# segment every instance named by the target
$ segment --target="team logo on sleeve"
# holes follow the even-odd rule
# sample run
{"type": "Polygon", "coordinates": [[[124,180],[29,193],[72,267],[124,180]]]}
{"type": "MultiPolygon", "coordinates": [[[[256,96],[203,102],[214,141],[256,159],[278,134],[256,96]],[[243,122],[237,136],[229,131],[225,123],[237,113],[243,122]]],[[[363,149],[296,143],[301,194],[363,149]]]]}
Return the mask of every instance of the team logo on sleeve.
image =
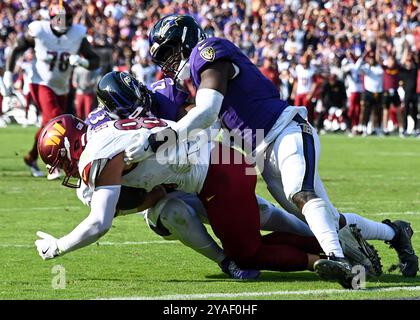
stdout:
{"type": "Polygon", "coordinates": [[[200,51],[200,55],[204,60],[212,62],[215,58],[215,52],[214,48],[210,46],[211,47],[206,47],[200,51]]]}
{"type": "Polygon", "coordinates": [[[298,124],[301,126],[302,132],[312,135],[312,131],[311,126],[307,123],[300,123],[302,124],[298,124]]]}

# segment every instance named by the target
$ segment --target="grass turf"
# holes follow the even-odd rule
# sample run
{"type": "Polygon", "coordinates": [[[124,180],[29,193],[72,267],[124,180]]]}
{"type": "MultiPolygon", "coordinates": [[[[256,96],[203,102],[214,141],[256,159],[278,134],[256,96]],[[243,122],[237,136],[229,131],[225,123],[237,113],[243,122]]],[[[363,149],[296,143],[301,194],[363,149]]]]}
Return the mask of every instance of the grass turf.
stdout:
{"type": "MultiPolygon", "coordinates": [[[[376,281],[367,282],[366,290],[354,292],[342,291],[340,285],[321,281],[316,275],[310,272],[281,273],[277,272],[264,272],[258,281],[237,281],[229,279],[219,269],[217,265],[177,242],[166,242],[149,230],[141,217],[137,215],[117,218],[110,232],[97,243],[54,260],[44,261],[39,257],[34,245],[36,231],[41,230],[58,237],[70,231],[88,214],[88,210],[77,199],[74,191],[61,186],[59,181],[48,181],[44,178],[32,178],[21,159],[31,145],[35,129],[12,126],[0,130],[0,299],[87,299],[121,297],[136,297],[236,299],[387,299],[420,297],[420,276],[409,280],[396,273],[387,273],[387,268],[397,261],[396,253],[380,241],[372,241],[382,256],[385,274],[376,281]],[[52,271],[57,264],[65,267],[66,289],[53,289],[52,284],[57,274],[52,271]]],[[[381,220],[385,218],[410,220],[415,231],[413,242],[416,249],[420,251],[420,139],[400,139],[395,137],[379,138],[350,138],[340,135],[321,136],[322,149],[320,173],[332,201],[341,211],[358,213],[375,220],[381,220]]],[[[262,181],[258,182],[257,193],[271,199],[262,181]]]]}

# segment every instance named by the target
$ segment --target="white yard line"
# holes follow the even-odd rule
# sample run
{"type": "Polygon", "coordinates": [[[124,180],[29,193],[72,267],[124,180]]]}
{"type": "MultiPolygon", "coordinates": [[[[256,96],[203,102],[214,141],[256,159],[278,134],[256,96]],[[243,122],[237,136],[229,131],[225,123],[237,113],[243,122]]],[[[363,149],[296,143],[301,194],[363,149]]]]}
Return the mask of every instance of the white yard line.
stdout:
{"type": "MultiPolygon", "coordinates": [[[[375,204],[377,203],[381,204],[385,203],[389,204],[398,203],[403,203],[403,201],[399,200],[369,200],[370,205],[371,204],[375,204]]],[[[344,205],[364,204],[367,202],[365,201],[336,201],[334,202],[335,204],[344,205]]],[[[420,200],[410,200],[405,202],[416,204],[420,203],[420,200]]]]}
{"type": "Polygon", "coordinates": [[[97,299],[110,300],[180,300],[197,299],[220,298],[252,297],[262,296],[293,295],[311,295],[322,294],[345,293],[356,293],[379,292],[409,291],[420,291],[420,286],[409,286],[405,287],[399,286],[401,287],[379,288],[360,290],[329,289],[307,290],[300,290],[292,291],[286,290],[280,291],[258,292],[249,292],[227,293],[213,293],[191,294],[180,294],[156,296],[143,296],[121,297],[99,298],[97,299]]]}
{"type": "MultiPolygon", "coordinates": [[[[129,241],[123,242],[107,242],[109,241],[95,243],[98,245],[101,246],[132,246],[139,245],[160,244],[180,244],[180,242],[176,241],[158,240],[154,240],[156,241],[145,241],[133,242],[129,241]]],[[[34,248],[35,244],[32,245],[28,244],[0,244],[0,248],[34,248]]]]}
{"type": "Polygon", "coordinates": [[[371,213],[367,213],[367,215],[378,216],[384,216],[401,215],[420,215],[420,211],[408,211],[404,212],[389,212],[371,213]]]}
{"type": "Polygon", "coordinates": [[[0,208],[0,212],[10,212],[23,211],[27,212],[36,211],[46,211],[46,212],[50,210],[60,210],[64,212],[67,208],[67,210],[80,209],[84,207],[80,206],[56,206],[54,207],[31,207],[21,208],[17,207],[11,208],[0,208]]]}

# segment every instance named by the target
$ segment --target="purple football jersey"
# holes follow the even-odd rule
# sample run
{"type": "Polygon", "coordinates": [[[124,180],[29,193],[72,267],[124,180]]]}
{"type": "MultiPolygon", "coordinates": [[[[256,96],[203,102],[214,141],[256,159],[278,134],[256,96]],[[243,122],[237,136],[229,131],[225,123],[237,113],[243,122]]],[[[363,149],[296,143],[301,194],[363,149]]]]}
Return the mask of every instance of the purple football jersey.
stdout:
{"type": "Polygon", "coordinates": [[[149,85],[148,87],[154,94],[155,102],[157,103],[157,107],[153,109],[156,117],[173,121],[177,121],[177,115],[179,107],[183,105],[186,101],[189,95],[188,93],[181,90],[177,86],[171,78],[165,78],[149,85]]]}
{"type": "Polygon", "coordinates": [[[190,65],[192,78],[194,85],[198,88],[201,82],[200,73],[210,64],[218,60],[229,61],[236,65],[239,69],[239,73],[233,79],[229,81],[226,93],[224,97],[219,117],[227,128],[239,134],[246,143],[255,147],[255,143],[256,129],[263,129],[265,137],[279,117],[283,111],[288,105],[286,101],[280,99],[279,91],[270,80],[266,78],[250,60],[231,42],[225,39],[213,37],[204,40],[197,44],[193,50],[190,57],[190,65]]]}

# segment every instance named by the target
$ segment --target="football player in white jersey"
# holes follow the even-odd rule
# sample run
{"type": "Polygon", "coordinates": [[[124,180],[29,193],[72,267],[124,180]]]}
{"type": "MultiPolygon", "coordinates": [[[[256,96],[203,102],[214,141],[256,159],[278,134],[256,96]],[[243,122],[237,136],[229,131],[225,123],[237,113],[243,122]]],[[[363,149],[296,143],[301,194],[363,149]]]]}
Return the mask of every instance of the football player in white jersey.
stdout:
{"type": "MultiPolygon", "coordinates": [[[[222,250],[207,232],[201,221],[208,222],[206,211],[197,195],[178,191],[171,191],[147,212],[145,218],[150,228],[165,239],[170,240],[178,240],[220,265],[222,270],[234,278],[244,279],[256,275],[252,270],[241,270],[224,254],[222,250]]],[[[146,114],[154,116],[158,114],[172,120],[176,120],[174,116],[182,105],[182,99],[177,99],[178,95],[172,90],[160,90],[159,94],[164,95],[166,99],[157,99],[154,92],[149,90],[135,79],[132,75],[124,72],[110,72],[101,79],[97,88],[97,96],[101,103],[101,107],[85,121],[90,128],[94,128],[107,121],[114,119],[138,118],[146,114]]],[[[275,206],[261,197],[257,196],[257,200],[260,213],[260,224],[261,230],[293,233],[303,236],[313,236],[308,226],[295,216],[275,206]]],[[[135,209],[141,204],[142,198],[137,190],[123,186],[121,190],[118,208],[135,209]]],[[[373,271],[375,263],[360,259],[359,255],[353,257],[347,247],[344,253],[354,262],[361,263],[373,271]]],[[[80,200],[86,204],[90,204],[90,195],[83,189],[79,188],[77,193],[80,200]]],[[[349,226],[341,229],[339,233],[340,240],[345,242],[343,238],[348,236],[349,226]]],[[[379,258],[377,258],[377,269],[374,273],[379,274],[380,265],[379,258]]],[[[360,247],[370,247],[361,239],[364,244],[356,245],[360,247]]]]}
{"type": "MultiPolygon", "coordinates": [[[[236,150],[201,139],[200,146],[193,140],[168,149],[134,165],[127,165],[124,161],[124,149],[131,144],[133,139],[147,139],[151,133],[163,132],[174,122],[153,118],[128,119],[109,121],[94,129],[88,131],[85,122],[70,115],[62,115],[50,121],[41,133],[39,141],[41,159],[52,169],[59,167],[67,173],[63,183],[67,186],[78,187],[69,181],[71,177],[79,177],[92,191],[90,215],[67,235],[58,239],[43,232],[37,233],[40,238],[36,242],[37,249],[42,259],[50,259],[93,243],[106,233],[110,228],[114,217],[122,185],[143,188],[149,191],[155,186],[163,183],[176,184],[179,189],[186,192],[197,193],[207,212],[210,223],[216,235],[220,238],[226,253],[243,268],[261,270],[291,271],[312,269],[314,263],[320,259],[321,248],[315,237],[302,237],[276,232],[261,237],[260,231],[258,207],[255,195],[256,175],[244,174],[252,168],[236,150]],[[241,164],[232,160],[238,156],[242,158],[241,164]],[[172,159],[177,161],[164,163],[164,161],[172,159]],[[226,155],[230,158],[226,164],[226,155]]],[[[346,283],[340,283],[350,289],[349,278],[346,283]]]]}
{"type": "MultiPolygon", "coordinates": [[[[50,21],[34,21],[29,24],[27,32],[19,36],[6,62],[6,69],[3,79],[6,89],[6,94],[11,94],[13,86],[13,74],[17,57],[29,48],[34,48],[35,55],[32,64],[32,74],[30,80],[30,92],[33,100],[42,113],[42,126],[36,134],[33,147],[24,158],[24,162],[31,170],[33,176],[43,176],[36,163],[38,156],[37,141],[43,126],[50,120],[65,112],[67,104],[67,95],[69,91],[69,80],[72,66],[81,66],[93,71],[99,67],[99,57],[93,50],[86,38],[86,28],[81,25],[72,23],[74,11],[66,2],[61,6],[57,4],[50,7],[50,21]]],[[[59,178],[60,174],[56,171],[48,176],[49,179],[59,178]]]]}

